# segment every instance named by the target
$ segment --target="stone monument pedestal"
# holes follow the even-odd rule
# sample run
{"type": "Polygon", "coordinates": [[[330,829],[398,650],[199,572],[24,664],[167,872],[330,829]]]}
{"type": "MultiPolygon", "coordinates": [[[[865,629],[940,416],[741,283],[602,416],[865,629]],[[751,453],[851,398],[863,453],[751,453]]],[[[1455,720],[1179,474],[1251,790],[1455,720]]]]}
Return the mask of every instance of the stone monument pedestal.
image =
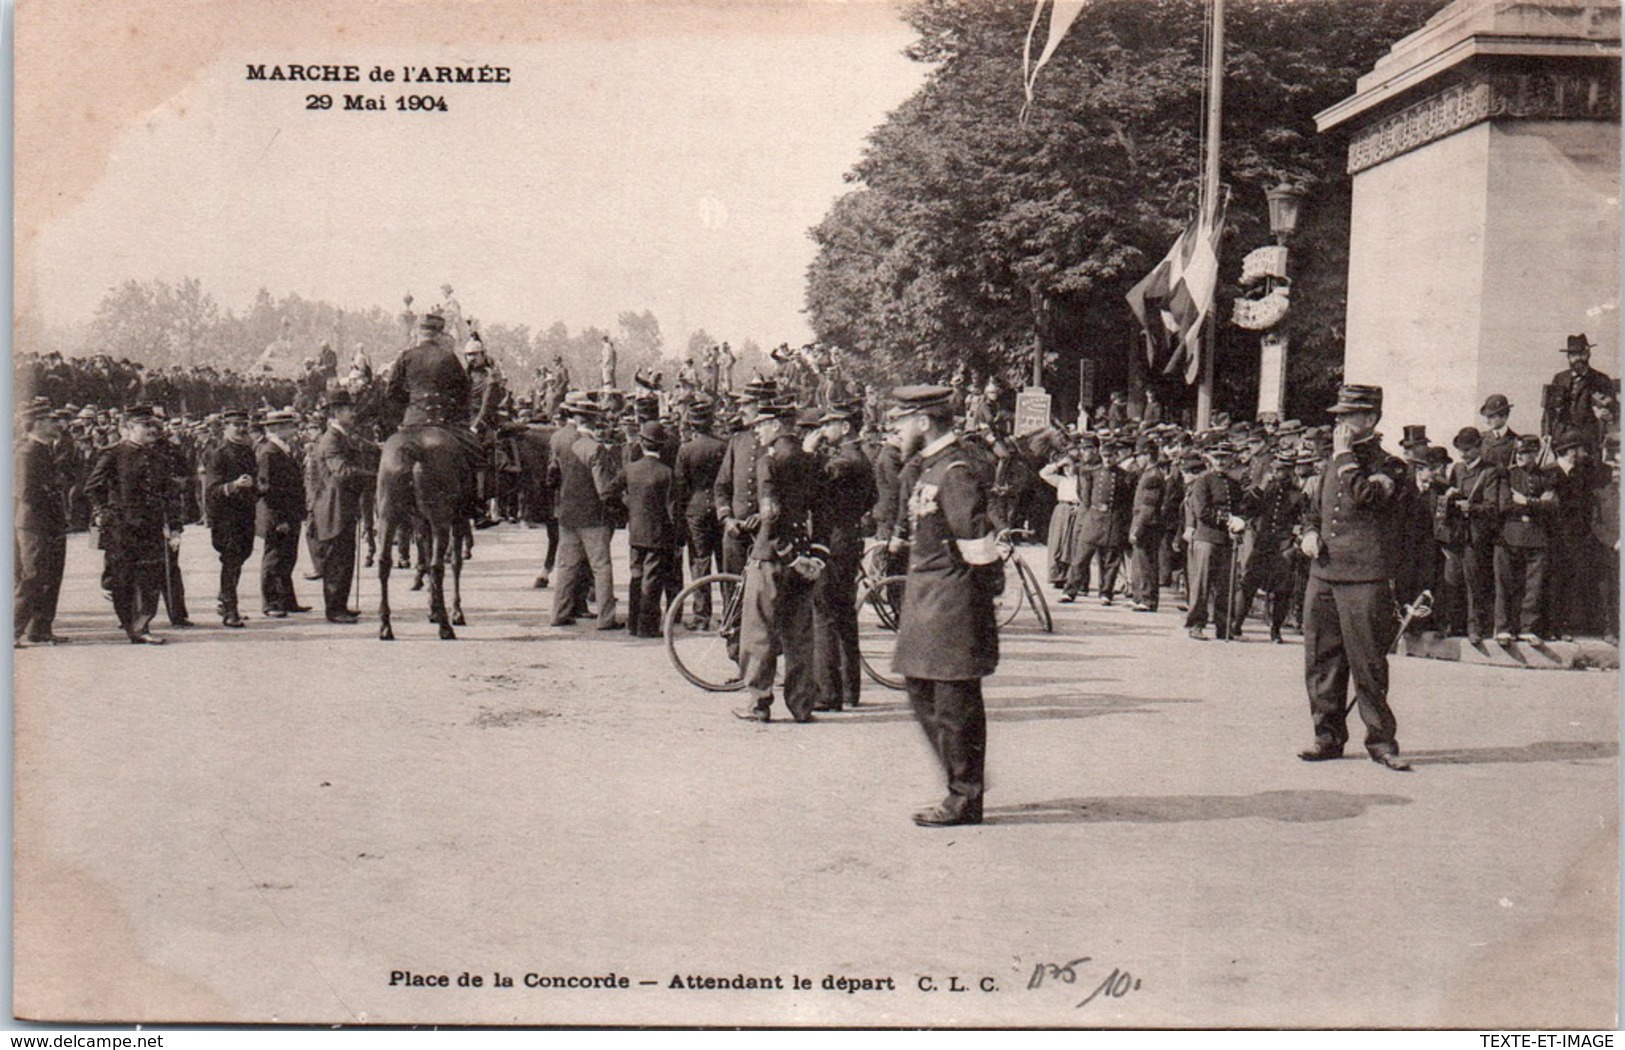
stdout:
{"type": "Polygon", "coordinates": [[[1597,344],[1592,365],[1614,377],[1619,376],[1620,162],[1620,9],[1618,0],[1454,0],[1417,32],[1403,39],[1359,81],[1356,94],[1316,116],[1319,128],[1347,131],[1353,191],[1345,379],[1381,385],[1385,392],[1384,431],[1392,435],[1404,424],[1426,424],[1433,443],[1447,445],[1458,428],[1479,423],[1476,411],[1490,393],[1505,393],[1514,405],[1510,427],[1521,433],[1539,433],[1542,386],[1566,366],[1565,336],[1583,331],[1597,344]]]}

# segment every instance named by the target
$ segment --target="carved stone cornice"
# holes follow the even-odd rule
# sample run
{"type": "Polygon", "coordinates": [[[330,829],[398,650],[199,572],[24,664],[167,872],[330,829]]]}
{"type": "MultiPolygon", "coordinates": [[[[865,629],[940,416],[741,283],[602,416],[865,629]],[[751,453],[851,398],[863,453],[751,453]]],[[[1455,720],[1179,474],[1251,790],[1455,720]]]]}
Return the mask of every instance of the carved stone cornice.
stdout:
{"type": "Polygon", "coordinates": [[[1357,173],[1488,119],[1620,121],[1621,117],[1620,85],[1616,74],[1539,72],[1480,72],[1442,89],[1352,134],[1348,154],[1348,173],[1357,173]]]}

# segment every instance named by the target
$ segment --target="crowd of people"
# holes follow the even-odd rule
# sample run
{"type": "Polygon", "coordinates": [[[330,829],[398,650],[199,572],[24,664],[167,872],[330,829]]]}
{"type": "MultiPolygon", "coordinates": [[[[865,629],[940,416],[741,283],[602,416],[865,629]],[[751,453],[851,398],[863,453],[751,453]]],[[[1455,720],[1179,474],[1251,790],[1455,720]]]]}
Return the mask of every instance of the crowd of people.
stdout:
{"type": "MultiPolygon", "coordinates": [[[[597,389],[573,388],[556,373],[528,396],[510,390],[471,324],[452,339],[442,310],[418,318],[413,348],[378,374],[328,375],[321,389],[284,391],[280,409],[261,380],[227,375],[165,396],[139,365],[32,360],[34,397],[21,406],[17,461],[16,644],[57,645],[53,622],[69,530],[95,528],[115,614],[132,644],[162,644],[150,627],[162,604],[173,626],[191,626],[177,554],[185,527],[204,527],[221,562],[216,612],[226,629],[246,626],[236,585],[257,538],[261,541],[261,614],[273,620],[310,610],[294,595],[301,534],[332,624],[359,622],[349,600],[360,544],[375,558],[370,511],[379,444],[398,428],[443,424],[465,435],[473,484],[460,553],[472,553],[475,528],[509,520],[546,528],[547,546],[535,587],[554,589],[550,622],[656,638],[682,581],[719,569],[744,576],[743,623],[733,645],[750,702],[735,713],[754,722],[773,719],[775,689],[798,724],[861,702],[855,595],[865,543],[879,540],[891,571],[910,574],[895,662],[950,782],[948,799],[915,817],[928,826],[978,821],[985,731],[979,683],[998,663],[990,601],[1003,583],[994,537],[1001,528],[1025,526],[1048,542],[1050,581],[1064,603],[1088,596],[1153,612],[1169,590],[1191,639],[1240,639],[1256,605],[1272,642],[1301,629],[1317,739],[1305,760],[1340,756],[1347,736],[1343,695],[1352,679],[1374,760],[1403,769],[1386,696],[1386,653],[1400,628],[1460,635],[1473,645],[1618,633],[1618,398],[1613,380],[1589,367],[1591,343],[1571,336],[1534,435],[1513,432],[1508,399],[1495,394],[1480,407],[1484,425],[1435,444],[1420,426],[1404,425],[1399,456],[1381,446],[1381,389],[1346,385],[1327,425],[1244,421],[1195,432],[1142,412],[1014,434],[1007,390],[957,374],[943,385],[880,392],[851,383],[836,353],[776,351],[777,375],[756,374],[735,392],[724,353],[670,387],[648,372],[623,391],[609,347],[597,389]],[[618,589],[609,549],[619,529],[630,547],[630,580],[618,589]]],[[[714,615],[704,603],[679,613],[691,625],[714,615]]]]}

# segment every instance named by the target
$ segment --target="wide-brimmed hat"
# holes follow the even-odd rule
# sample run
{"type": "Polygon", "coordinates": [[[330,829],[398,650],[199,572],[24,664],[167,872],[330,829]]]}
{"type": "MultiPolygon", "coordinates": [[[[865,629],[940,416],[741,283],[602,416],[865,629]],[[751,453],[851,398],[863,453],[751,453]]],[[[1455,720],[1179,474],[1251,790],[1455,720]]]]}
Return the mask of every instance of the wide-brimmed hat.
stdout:
{"type": "Polygon", "coordinates": [[[1488,397],[1479,411],[1480,415],[1486,417],[1510,412],[1512,405],[1504,394],[1493,394],[1488,397]]]}
{"type": "Polygon", "coordinates": [[[1587,353],[1597,345],[1590,343],[1584,333],[1567,336],[1566,345],[1563,352],[1568,353],[1587,353]]]}

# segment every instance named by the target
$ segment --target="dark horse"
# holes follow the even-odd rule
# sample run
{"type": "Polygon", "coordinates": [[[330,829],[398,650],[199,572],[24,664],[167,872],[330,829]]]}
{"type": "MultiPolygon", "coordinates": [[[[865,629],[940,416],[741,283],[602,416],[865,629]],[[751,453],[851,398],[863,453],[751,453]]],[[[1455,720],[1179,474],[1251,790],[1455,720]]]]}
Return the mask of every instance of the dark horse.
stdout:
{"type": "Polygon", "coordinates": [[[378,566],[380,586],[380,640],[393,640],[388,585],[399,539],[415,535],[430,571],[430,620],[438,624],[442,640],[456,639],[453,626],[466,624],[460,603],[461,545],[456,538],[472,492],[473,477],[468,465],[468,455],[460,439],[444,427],[424,425],[398,429],[383,445],[377,483],[376,518],[382,532],[378,546],[378,566]],[[444,591],[445,564],[449,557],[453,571],[453,604],[448,617],[444,591]]]}

